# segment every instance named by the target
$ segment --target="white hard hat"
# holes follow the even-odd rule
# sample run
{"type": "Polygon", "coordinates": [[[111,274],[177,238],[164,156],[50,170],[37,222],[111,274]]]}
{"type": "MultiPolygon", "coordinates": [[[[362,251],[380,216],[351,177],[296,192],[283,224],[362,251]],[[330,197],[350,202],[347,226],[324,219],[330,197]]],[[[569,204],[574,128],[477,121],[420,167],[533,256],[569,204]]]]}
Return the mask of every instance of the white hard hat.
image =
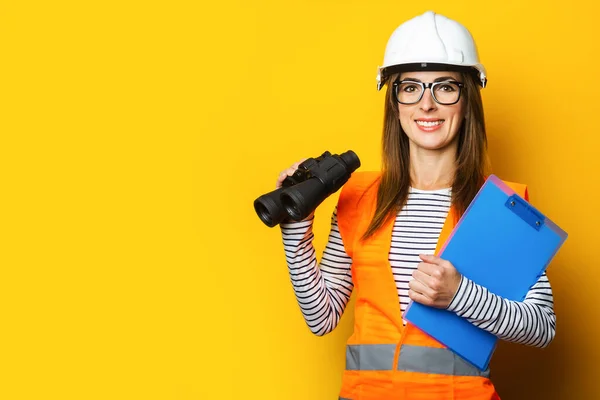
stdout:
{"type": "Polygon", "coordinates": [[[433,70],[437,71],[444,70],[464,71],[473,72],[482,87],[486,86],[487,80],[485,68],[479,61],[478,52],[472,36],[468,30],[461,24],[444,16],[428,11],[401,24],[392,34],[387,44],[385,52],[383,66],[378,67],[377,84],[377,90],[381,89],[390,75],[402,71],[433,70]]]}

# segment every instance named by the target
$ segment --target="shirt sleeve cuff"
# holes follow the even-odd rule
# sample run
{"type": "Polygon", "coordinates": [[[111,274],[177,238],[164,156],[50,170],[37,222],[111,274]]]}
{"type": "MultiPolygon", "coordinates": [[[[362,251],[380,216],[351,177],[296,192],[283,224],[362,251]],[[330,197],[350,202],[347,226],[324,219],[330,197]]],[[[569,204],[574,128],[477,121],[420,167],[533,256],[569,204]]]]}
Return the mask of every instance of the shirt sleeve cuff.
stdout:
{"type": "Polygon", "coordinates": [[[299,221],[291,221],[282,222],[279,224],[282,231],[285,232],[291,230],[297,230],[303,228],[309,228],[312,226],[314,218],[314,214],[310,214],[306,219],[299,221]]]}
{"type": "Polygon", "coordinates": [[[449,311],[456,312],[458,309],[459,304],[460,304],[465,296],[471,281],[467,278],[461,275],[461,280],[459,284],[458,288],[453,298],[449,304],[447,308],[449,311]]]}

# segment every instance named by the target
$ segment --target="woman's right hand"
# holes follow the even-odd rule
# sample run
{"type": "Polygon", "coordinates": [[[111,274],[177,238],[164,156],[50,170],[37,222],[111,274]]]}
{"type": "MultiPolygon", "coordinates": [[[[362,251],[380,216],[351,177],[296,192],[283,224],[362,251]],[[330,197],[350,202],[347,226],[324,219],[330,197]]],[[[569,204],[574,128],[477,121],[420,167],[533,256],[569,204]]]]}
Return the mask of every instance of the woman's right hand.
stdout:
{"type": "Polygon", "coordinates": [[[281,187],[284,180],[289,176],[293,175],[294,173],[298,168],[301,163],[307,159],[305,158],[293,164],[288,168],[282,171],[281,172],[278,177],[276,183],[276,189],[280,188],[281,187]]]}

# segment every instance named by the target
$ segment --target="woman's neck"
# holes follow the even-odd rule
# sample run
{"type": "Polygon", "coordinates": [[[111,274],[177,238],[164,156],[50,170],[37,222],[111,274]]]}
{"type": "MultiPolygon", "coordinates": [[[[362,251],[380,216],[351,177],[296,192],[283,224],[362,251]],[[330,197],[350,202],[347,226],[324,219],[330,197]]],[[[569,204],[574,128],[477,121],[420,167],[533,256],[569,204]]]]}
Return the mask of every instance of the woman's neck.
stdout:
{"type": "Polygon", "coordinates": [[[455,176],[456,166],[456,146],[450,146],[444,149],[432,151],[428,150],[411,148],[410,155],[410,175],[412,188],[425,190],[436,190],[451,187],[455,176]]]}

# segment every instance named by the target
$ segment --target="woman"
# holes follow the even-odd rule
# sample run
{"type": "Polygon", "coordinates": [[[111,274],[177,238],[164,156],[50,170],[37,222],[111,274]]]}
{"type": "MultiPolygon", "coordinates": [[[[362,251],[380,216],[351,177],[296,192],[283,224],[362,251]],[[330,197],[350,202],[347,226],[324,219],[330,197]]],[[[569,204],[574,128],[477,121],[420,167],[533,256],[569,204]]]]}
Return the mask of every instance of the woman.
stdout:
{"type": "MultiPolygon", "coordinates": [[[[476,47],[470,34],[462,25],[438,14],[428,12],[403,23],[390,37],[378,79],[378,89],[387,84],[383,135],[382,172],[356,172],[343,188],[333,214],[330,235],[321,262],[317,262],[312,242],[312,215],[304,221],[280,224],[292,283],[304,318],[314,335],[325,335],[336,327],[353,290],[356,294],[354,331],[348,342],[340,400],[420,399],[499,399],[487,371],[481,371],[462,360],[444,346],[401,318],[410,300],[451,311],[504,340],[540,347],[546,347],[555,336],[555,319],[551,287],[546,275],[541,276],[522,302],[510,301],[491,293],[485,288],[460,275],[451,263],[435,256],[451,230],[485,181],[486,134],[480,89],[486,86],[485,68],[479,63],[476,47]]],[[[297,163],[279,175],[276,187],[298,167],[297,163]]],[[[523,198],[528,196],[524,185],[509,183],[523,198]]]]}

